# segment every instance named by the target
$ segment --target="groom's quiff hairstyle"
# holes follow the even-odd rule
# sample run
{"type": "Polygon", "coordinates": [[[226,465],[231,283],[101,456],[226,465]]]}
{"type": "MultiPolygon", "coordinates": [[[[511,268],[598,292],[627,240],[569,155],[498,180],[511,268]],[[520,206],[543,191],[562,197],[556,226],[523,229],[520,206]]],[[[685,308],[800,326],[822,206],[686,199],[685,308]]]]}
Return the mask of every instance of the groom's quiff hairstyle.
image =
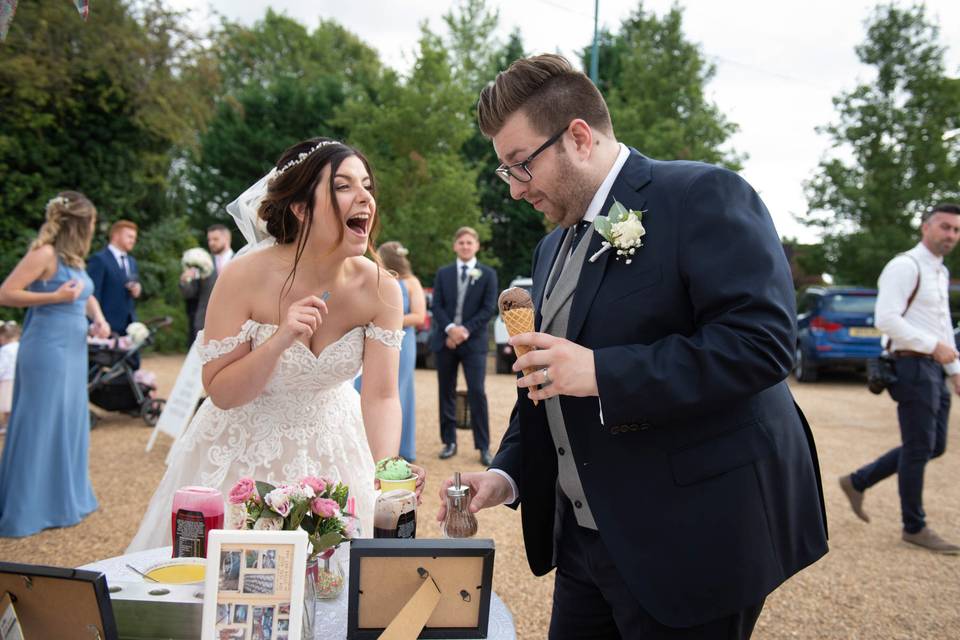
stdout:
{"type": "Polygon", "coordinates": [[[525,113],[535,131],[545,136],[551,136],[579,117],[592,127],[608,135],[614,134],[607,106],[601,94],[586,75],[574,69],[564,57],[550,53],[516,60],[506,71],[500,72],[494,80],[481,90],[477,108],[478,122],[481,132],[490,139],[500,131],[509,117],[521,110],[525,113]]]}

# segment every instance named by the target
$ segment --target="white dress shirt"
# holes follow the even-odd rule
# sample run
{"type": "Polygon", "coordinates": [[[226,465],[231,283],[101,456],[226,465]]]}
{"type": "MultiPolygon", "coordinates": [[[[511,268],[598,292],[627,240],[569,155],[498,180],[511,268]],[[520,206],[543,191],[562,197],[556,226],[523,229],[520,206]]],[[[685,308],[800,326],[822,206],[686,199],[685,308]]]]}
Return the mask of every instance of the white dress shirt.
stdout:
{"type": "MultiPolygon", "coordinates": [[[[938,341],[952,347],[955,343],[949,305],[949,274],[942,257],[934,254],[920,241],[915,247],[887,263],[878,280],[878,294],[875,312],[875,326],[885,334],[884,343],[891,346],[893,350],[908,350],[932,355],[938,341]],[[907,310],[907,303],[917,283],[919,265],[920,288],[907,310]]],[[[948,376],[960,373],[960,362],[955,360],[943,367],[948,376]]]]}
{"type": "MultiPolygon", "coordinates": [[[[581,221],[586,222],[592,222],[600,212],[614,183],[627,160],[630,153],[628,148],[623,143],[618,143],[619,151],[616,159],[592,199],[581,221]]],[[[504,504],[513,504],[519,497],[517,484],[511,476],[501,469],[491,468],[489,470],[502,476],[509,482],[511,489],[511,494],[504,504]]],[[[601,424],[603,422],[602,409],[600,415],[601,424]]]]}
{"type": "Polygon", "coordinates": [[[234,254],[233,250],[229,248],[222,252],[214,255],[215,266],[218,273],[222,271],[224,267],[232,258],[234,254]]]}
{"type": "Polygon", "coordinates": [[[122,259],[127,257],[128,254],[111,244],[108,244],[108,249],[114,257],[121,270],[129,277],[130,275],[129,259],[122,259]]]}

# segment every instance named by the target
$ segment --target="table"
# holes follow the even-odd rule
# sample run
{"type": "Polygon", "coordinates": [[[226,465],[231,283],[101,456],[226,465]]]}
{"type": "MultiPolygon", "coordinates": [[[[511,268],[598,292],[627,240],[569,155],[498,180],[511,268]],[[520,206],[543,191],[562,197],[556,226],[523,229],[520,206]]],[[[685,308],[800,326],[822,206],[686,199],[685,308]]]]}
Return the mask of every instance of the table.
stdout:
{"type": "MultiPolygon", "coordinates": [[[[98,571],[105,574],[108,582],[136,582],[143,580],[128,568],[127,563],[141,570],[171,558],[172,548],[168,546],[106,559],[79,567],[79,569],[98,571]]],[[[317,601],[315,635],[315,640],[345,639],[347,626],[347,605],[349,584],[336,599],[317,601]]],[[[488,630],[488,640],[515,640],[516,637],[512,615],[495,592],[491,596],[488,630]]],[[[350,566],[347,558],[345,566],[350,566]]]]}

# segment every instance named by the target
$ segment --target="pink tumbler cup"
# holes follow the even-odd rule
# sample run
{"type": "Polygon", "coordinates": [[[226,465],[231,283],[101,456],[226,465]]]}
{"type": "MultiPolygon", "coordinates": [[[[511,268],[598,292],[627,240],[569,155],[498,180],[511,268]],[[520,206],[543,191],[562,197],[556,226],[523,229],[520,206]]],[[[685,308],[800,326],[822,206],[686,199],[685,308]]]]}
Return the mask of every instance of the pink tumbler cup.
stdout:
{"type": "Polygon", "coordinates": [[[206,557],[207,540],[210,529],[223,529],[224,519],[224,501],[220,490],[197,486],[187,486],[176,491],[172,505],[171,528],[173,543],[173,557],[206,557]]]}

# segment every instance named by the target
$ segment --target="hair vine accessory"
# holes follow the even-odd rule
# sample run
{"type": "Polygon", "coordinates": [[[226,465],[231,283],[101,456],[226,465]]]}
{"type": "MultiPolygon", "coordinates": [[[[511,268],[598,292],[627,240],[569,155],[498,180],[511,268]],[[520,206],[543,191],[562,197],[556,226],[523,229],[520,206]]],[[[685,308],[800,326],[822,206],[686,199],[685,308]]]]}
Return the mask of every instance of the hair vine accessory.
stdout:
{"type": "Polygon", "coordinates": [[[49,200],[46,206],[49,207],[53,205],[57,205],[68,206],[70,202],[68,198],[62,196],[58,196],[49,200]]]}
{"type": "Polygon", "coordinates": [[[288,162],[275,172],[277,176],[281,175],[291,168],[301,163],[316,151],[323,147],[334,144],[342,144],[341,142],[334,140],[323,140],[308,150],[299,154],[296,158],[288,162]]]}
{"type": "Polygon", "coordinates": [[[399,245],[396,251],[399,256],[404,257],[408,255],[409,254],[409,250],[405,247],[401,245],[399,245]]]}

